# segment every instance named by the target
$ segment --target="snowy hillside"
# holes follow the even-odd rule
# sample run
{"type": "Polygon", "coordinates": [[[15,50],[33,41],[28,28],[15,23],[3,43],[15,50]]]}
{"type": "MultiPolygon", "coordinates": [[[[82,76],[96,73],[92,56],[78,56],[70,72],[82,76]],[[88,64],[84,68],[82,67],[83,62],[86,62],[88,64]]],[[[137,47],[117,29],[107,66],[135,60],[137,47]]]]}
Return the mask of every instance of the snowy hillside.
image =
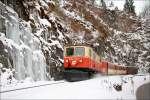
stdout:
{"type": "Polygon", "coordinates": [[[22,82],[25,80],[34,81],[58,79],[62,79],[63,63],[63,45],[69,43],[85,43],[92,44],[96,51],[105,59],[112,62],[127,66],[133,66],[138,67],[140,73],[147,73],[147,71],[150,66],[150,39],[149,28],[150,23],[148,17],[145,17],[145,19],[141,19],[134,14],[124,12],[117,9],[108,9],[111,7],[100,6],[96,5],[93,1],[95,0],[21,0],[23,1],[17,0],[10,1],[6,0],[0,0],[0,65],[0,72],[2,85],[9,84],[16,82],[22,82]]]}

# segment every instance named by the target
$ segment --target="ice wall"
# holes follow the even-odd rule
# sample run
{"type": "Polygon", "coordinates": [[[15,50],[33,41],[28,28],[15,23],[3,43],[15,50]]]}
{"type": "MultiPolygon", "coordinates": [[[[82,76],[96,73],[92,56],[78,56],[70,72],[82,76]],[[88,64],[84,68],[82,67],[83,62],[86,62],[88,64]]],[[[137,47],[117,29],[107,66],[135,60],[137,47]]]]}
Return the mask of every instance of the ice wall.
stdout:
{"type": "Polygon", "coordinates": [[[13,63],[12,65],[15,69],[15,78],[19,80],[23,80],[28,77],[35,81],[40,80],[45,80],[46,78],[46,63],[45,58],[41,50],[41,45],[40,41],[37,36],[36,38],[34,35],[31,31],[30,26],[29,28],[29,23],[21,23],[21,21],[18,17],[17,13],[12,9],[11,8],[6,6],[0,2],[0,21],[1,19],[5,21],[3,26],[6,27],[6,31],[5,36],[7,38],[1,38],[1,40],[6,46],[10,48],[8,51],[9,52],[10,52],[13,63]]]}

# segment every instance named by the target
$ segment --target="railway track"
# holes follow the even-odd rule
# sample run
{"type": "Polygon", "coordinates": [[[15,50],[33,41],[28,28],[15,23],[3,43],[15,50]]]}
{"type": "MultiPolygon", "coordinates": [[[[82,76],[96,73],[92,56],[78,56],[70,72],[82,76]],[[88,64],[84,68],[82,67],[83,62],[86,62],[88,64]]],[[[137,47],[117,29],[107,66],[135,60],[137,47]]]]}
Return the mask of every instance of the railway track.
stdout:
{"type": "Polygon", "coordinates": [[[40,87],[45,86],[58,84],[65,83],[65,81],[60,82],[54,83],[44,84],[38,85],[25,87],[21,88],[13,89],[8,90],[0,91],[0,93],[12,92],[15,91],[28,89],[40,87]]]}
{"type": "MultiPolygon", "coordinates": [[[[1,90],[0,93],[12,92],[15,91],[29,89],[39,87],[45,86],[58,84],[65,83],[65,81],[60,81],[62,82],[51,83],[47,84],[43,84],[39,85],[31,86],[19,88],[6,90],[1,90]]],[[[146,76],[143,74],[136,74],[138,75],[134,75],[130,78],[132,78],[136,76],[146,76]]]]}

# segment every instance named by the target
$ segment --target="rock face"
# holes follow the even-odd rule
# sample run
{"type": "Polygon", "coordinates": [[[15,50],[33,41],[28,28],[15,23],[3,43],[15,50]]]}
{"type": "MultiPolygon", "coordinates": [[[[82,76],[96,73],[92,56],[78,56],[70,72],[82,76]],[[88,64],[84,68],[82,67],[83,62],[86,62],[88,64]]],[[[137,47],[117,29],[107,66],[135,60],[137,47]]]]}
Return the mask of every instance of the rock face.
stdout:
{"type": "Polygon", "coordinates": [[[103,7],[99,7],[90,0],[11,0],[0,0],[0,33],[0,47],[2,48],[0,51],[0,63],[4,66],[0,69],[6,68],[15,69],[14,77],[19,80],[29,77],[35,81],[43,79],[50,79],[53,77],[57,78],[61,78],[61,73],[63,70],[63,45],[68,43],[72,44],[77,43],[85,43],[92,44],[94,49],[105,59],[110,61],[128,66],[135,66],[140,68],[140,72],[145,72],[150,65],[149,55],[150,57],[149,47],[150,43],[149,36],[149,21],[147,20],[144,21],[135,16],[133,16],[117,9],[111,10],[103,7]]]}
{"type": "MultiPolygon", "coordinates": [[[[27,23],[21,24],[21,22],[19,22],[18,14],[12,9],[10,7],[6,7],[4,4],[0,3],[1,6],[0,9],[3,14],[1,15],[1,19],[4,20],[4,24],[0,25],[3,27],[5,27],[6,31],[5,32],[7,33],[1,33],[0,37],[2,49],[4,51],[1,51],[3,59],[2,57],[2,59],[6,61],[2,61],[0,62],[4,65],[2,66],[12,70],[13,69],[15,69],[14,77],[18,80],[21,80],[26,78],[29,77],[36,81],[37,80],[45,80],[46,78],[46,63],[45,58],[42,52],[41,48],[41,44],[38,38],[36,37],[31,33],[30,34],[30,29],[26,30],[23,25],[27,25],[27,23]]],[[[3,68],[2,69],[3,71],[3,68]]]]}
{"type": "Polygon", "coordinates": [[[0,0],[1,2],[10,7],[14,9],[14,11],[16,11],[17,12],[19,17],[25,19],[23,20],[28,20],[29,18],[29,17],[28,13],[23,5],[23,2],[21,2],[25,0],[0,0]]]}

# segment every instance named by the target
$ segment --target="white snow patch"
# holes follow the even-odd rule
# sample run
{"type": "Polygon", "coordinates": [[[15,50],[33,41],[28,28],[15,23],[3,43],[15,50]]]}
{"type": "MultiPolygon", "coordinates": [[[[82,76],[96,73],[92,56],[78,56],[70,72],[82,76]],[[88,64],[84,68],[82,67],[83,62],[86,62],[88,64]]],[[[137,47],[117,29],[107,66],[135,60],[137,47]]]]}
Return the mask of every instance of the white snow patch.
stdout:
{"type": "Polygon", "coordinates": [[[13,72],[12,70],[4,68],[2,68],[4,72],[5,71],[6,72],[1,73],[0,78],[0,87],[3,86],[4,86],[16,83],[17,81],[18,80],[14,79],[13,75],[12,71],[13,72]]]}
{"type": "MultiPolygon", "coordinates": [[[[131,75],[113,76],[102,76],[98,74],[92,79],[87,80],[83,81],[75,82],[68,82],[60,81],[65,83],[55,84],[47,86],[40,87],[19,91],[4,93],[1,94],[1,98],[4,99],[22,99],[20,98],[29,99],[116,99],[114,100],[126,99],[131,100],[136,99],[136,91],[138,87],[145,83],[146,83],[150,82],[150,75],[131,75]],[[116,85],[120,85],[122,86],[122,90],[121,91],[117,91],[114,87],[116,85]]],[[[42,82],[30,83],[25,83],[15,86],[10,87],[6,87],[2,89],[4,91],[12,89],[21,88],[31,86],[41,85],[42,84],[53,83],[53,81],[49,82],[45,81],[42,82]]]]}
{"type": "Polygon", "coordinates": [[[99,37],[99,33],[96,29],[96,31],[94,31],[93,30],[92,35],[94,38],[95,39],[99,37]]]}
{"type": "Polygon", "coordinates": [[[42,25],[51,27],[51,26],[50,22],[46,19],[43,19],[39,18],[39,20],[42,25]]]}

